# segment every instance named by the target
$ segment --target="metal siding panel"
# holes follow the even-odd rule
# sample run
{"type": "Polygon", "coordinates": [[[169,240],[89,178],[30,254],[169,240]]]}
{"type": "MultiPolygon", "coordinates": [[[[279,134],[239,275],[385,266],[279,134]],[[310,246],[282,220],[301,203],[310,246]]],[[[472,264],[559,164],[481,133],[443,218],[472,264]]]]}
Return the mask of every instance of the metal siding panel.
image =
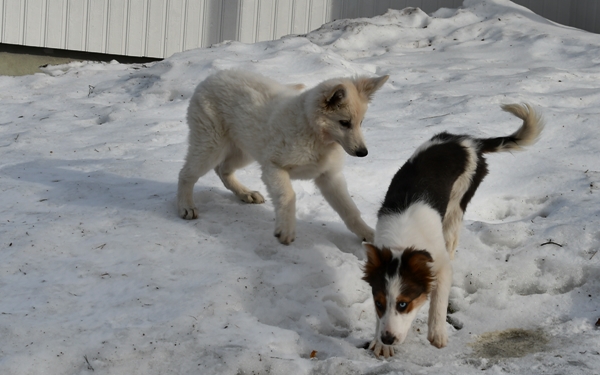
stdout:
{"type": "Polygon", "coordinates": [[[127,4],[121,0],[108,0],[107,17],[107,30],[105,50],[104,52],[110,54],[125,54],[125,47],[126,33],[125,28],[127,17],[127,4]]]}
{"type": "Polygon", "coordinates": [[[24,29],[23,44],[34,46],[43,46],[44,30],[45,23],[44,10],[44,0],[28,0],[25,2],[24,17],[24,29]]]}
{"type": "Polygon", "coordinates": [[[12,44],[23,44],[23,32],[24,28],[22,10],[25,4],[20,0],[5,0],[4,7],[3,38],[2,42],[12,44]]]}
{"type": "Polygon", "coordinates": [[[126,13],[124,29],[125,33],[125,54],[132,56],[145,56],[146,38],[147,19],[145,16],[147,12],[146,0],[127,0],[126,9],[126,13]]]}
{"type": "Polygon", "coordinates": [[[164,40],[165,32],[164,34],[165,16],[165,0],[148,0],[147,13],[146,46],[146,56],[153,57],[163,57],[164,49],[164,40]]]}
{"type": "Polygon", "coordinates": [[[308,26],[308,12],[309,0],[293,0],[292,27],[291,34],[301,34],[306,33],[308,26]]]}
{"type": "Polygon", "coordinates": [[[221,38],[223,0],[207,0],[204,5],[203,24],[202,46],[207,47],[213,44],[220,42],[221,38]]]}
{"type": "Polygon", "coordinates": [[[86,9],[85,4],[79,0],[70,0],[67,2],[66,33],[66,43],[65,48],[71,50],[84,50],[84,39],[86,28],[86,9]]]}
{"type": "Polygon", "coordinates": [[[203,12],[204,1],[191,0],[193,1],[187,1],[185,13],[185,31],[183,45],[183,49],[185,50],[197,48],[201,46],[201,34],[203,23],[202,10],[203,12]]]}
{"type": "Polygon", "coordinates": [[[262,41],[276,39],[275,30],[275,16],[276,0],[259,0],[258,7],[257,26],[256,41],[262,41]]]}
{"type": "Polygon", "coordinates": [[[184,21],[184,5],[183,0],[168,0],[167,4],[166,23],[165,27],[166,31],[166,35],[164,57],[168,57],[174,53],[181,51],[183,46],[183,30],[182,25],[184,21]]]}
{"type": "Polygon", "coordinates": [[[307,30],[304,32],[308,32],[316,29],[326,23],[327,7],[326,9],[327,1],[325,0],[312,0],[310,5],[307,30]]]}
{"type": "Polygon", "coordinates": [[[360,0],[343,0],[343,9],[342,18],[347,19],[352,18],[356,18],[359,16],[360,4],[360,0]]]}
{"type": "Polygon", "coordinates": [[[257,41],[257,29],[259,26],[257,22],[258,14],[258,2],[255,0],[244,0],[240,2],[239,11],[239,23],[237,36],[236,40],[246,43],[253,43],[257,41]]]}
{"type": "Polygon", "coordinates": [[[280,38],[291,33],[292,18],[293,10],[292,5],[290,1],[276,1],[274,12],[275,12],[274,38],[280,38]]]}
{"type": "Polygon", "coordinates": [[[66,0],[48,0],[46,4],[46,30],[45,47],[54,48],[65,48],[66,18],[67,4],[66,0]]]}
{"type": "Polygon", "coordinates": [[[329,12],[331,21],[332,20],[336,20],[344,18],[343,17],[343,0],[331,0],[330,7],[330,12],[329,12]]]}
{"type": "Polygon", "coordinates": [[[224,0],[222,1],[221,20],[221,33],[219,41],[232,40],[238,40],[239,36],[240,14],[240,5],[238,1],[224,0]]]}
{"type": "Polygon", "coordinates": [[[374,7],[374,11],[375,15],[380,15],[385,14],[388,10],[392,8],[390,0],[377,0],[379,1],[375,1],[374,7]]]}
{"type": "Polygon", "coordinates": [[[106,30],[107,23],[106,20],[108,0],[88,0],[87,24],[86,47],[86,51],[93,52],[99,52],[97,53],[105,52],[106,30]]]}
{"type": "Polygon", "coordinates": [[[571,1],[566,1],[554,0],[553,2],[554,6],[554,13],[556,14],[555,18],[551,18],[555,21],[564,25],[570,25],[571,9],[571,1]]]}

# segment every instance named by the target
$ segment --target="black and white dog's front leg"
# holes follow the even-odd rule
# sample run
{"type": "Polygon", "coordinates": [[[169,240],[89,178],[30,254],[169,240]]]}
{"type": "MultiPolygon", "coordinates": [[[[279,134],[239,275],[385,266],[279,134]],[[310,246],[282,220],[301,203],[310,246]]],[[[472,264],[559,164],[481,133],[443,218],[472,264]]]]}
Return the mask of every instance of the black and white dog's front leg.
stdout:
{"type": "Polygon", "coordinates": [[[449,296],[452,280],[452,268],[448,259],[440,269],[436,275],[436,283],[431,294],[430,307],[428,321],[428,339],[432,345],[438,348],[442,348],[447,345],[448,337],[446,325],[446,319],[449,296]]]}
{"type": "Polygon", "coordinates": [[[371,342],[368,349],[373,351],[376,357],[378,358],[383,355],[386,359],[390,357],[394,356],[394,346],[385,344],[380,340],[381,336],[380,322],[377,316],[376,329],[375,338],[371,342]]]}
{"type": "Polygon", "coordinates": [[[341,171],[329,171],[324,173],[315,179],[315,183],[320,190],[323,196],[330,205],[340,216],[349,230],[356,234],[360,238],[364,241],[373,242],[374,236],[374,231],[364,222],[356,205],[350,196],[345,179],[341,171]]]}

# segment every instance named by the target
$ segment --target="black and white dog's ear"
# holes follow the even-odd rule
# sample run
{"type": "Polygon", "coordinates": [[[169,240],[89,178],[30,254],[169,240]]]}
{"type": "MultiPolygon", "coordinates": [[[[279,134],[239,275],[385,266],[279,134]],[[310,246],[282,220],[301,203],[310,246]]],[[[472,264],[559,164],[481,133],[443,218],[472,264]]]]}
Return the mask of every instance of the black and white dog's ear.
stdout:
{"type": "Polygon", "coordinates": [[[381,257],[380,251],[376,247],[371,244],[367,242],[363,242],[362,244],[366,251],[367,259],[365,267],[374,268],[376,268],[380,266],[382,262],[381,257]]]}

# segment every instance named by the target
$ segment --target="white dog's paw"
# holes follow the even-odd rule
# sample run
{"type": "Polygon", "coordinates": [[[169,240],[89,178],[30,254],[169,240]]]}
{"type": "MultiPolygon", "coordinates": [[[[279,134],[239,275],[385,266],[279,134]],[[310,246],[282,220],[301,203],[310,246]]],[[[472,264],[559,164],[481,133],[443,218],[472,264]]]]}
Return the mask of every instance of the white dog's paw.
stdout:
{"type": "Polygon", "coordinates": [[[195,207],[179,207],[179,215],[184,219],[188,220],[197,219],[198,217],[198,209],[195,207]]]}
{"type": "Polygon", "coordinates": [[[261,204],[265,202],[265,200],[263,196],[257,191],[249,191],[249,192],[239,195],[239,197],[242,201],[246,203],[261,204]]]}
{"type": "Polygon", "coordinates": [[[389,345],[386,345],[380,342],[376,339],[374,339],[369,346],[369,349],[373,351],[376,357],[379,358],[382,354],[386,359],[392,356],[394,356],[394,347],[389,345]]]}
{"type": "Polygon", "coordinates": [[[276,227],[274,234],[274,236],[278,238],[278,239],[281,244],[288,245],[295,240],[295,229],[293,228],[289,228],[286,230],[276,227]]]}
{"type": "Polygon", "coordinates": [[[374,241],[374,232],[372,228],[367,227],[367,230],[365,230],[362,236],[363,237],[363,241],[365,241],[369,243],[373,243],[374,241]]]}
{"type": "Polygon", "coordinates": [[[427,337],[431,344],[432,345],[438,348],[442,348],[446,346],[448,341],[448,337],[445,326],[444,326],[440,329],[430,329],[428,333],[428,337],[427,337]]]}
{"type": "Polygon", "coordinates": [[[281,244],[288,245],[295,240],[295,233],[294,231],[290,232],[280,232],[276,231],[274,235],[275,235],[278,239],[281,244]]]}

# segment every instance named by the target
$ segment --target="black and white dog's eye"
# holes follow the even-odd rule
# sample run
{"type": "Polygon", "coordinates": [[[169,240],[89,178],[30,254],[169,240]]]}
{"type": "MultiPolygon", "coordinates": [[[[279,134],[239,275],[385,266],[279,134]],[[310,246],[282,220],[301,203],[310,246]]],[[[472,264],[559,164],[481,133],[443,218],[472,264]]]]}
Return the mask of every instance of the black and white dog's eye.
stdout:
{"type": "Polygon", "coordinates": [[[383,307],[382,303],[378,301],[377,302],[376,300],[375,305],[378,309],[382,309],[383,307]]]}
{"type": "Polygon", "coordinates": [[[347,120],[340,120],[339,122],[342,127],[349,128],[351,127],[351,122],[347,120]]]}
{"type": "Polygon", "coordinates": [[[403,311],[407,308],[408,304],[405,302],[398,302],[397,304],[397,308],[399,312],[403,311]]]}

